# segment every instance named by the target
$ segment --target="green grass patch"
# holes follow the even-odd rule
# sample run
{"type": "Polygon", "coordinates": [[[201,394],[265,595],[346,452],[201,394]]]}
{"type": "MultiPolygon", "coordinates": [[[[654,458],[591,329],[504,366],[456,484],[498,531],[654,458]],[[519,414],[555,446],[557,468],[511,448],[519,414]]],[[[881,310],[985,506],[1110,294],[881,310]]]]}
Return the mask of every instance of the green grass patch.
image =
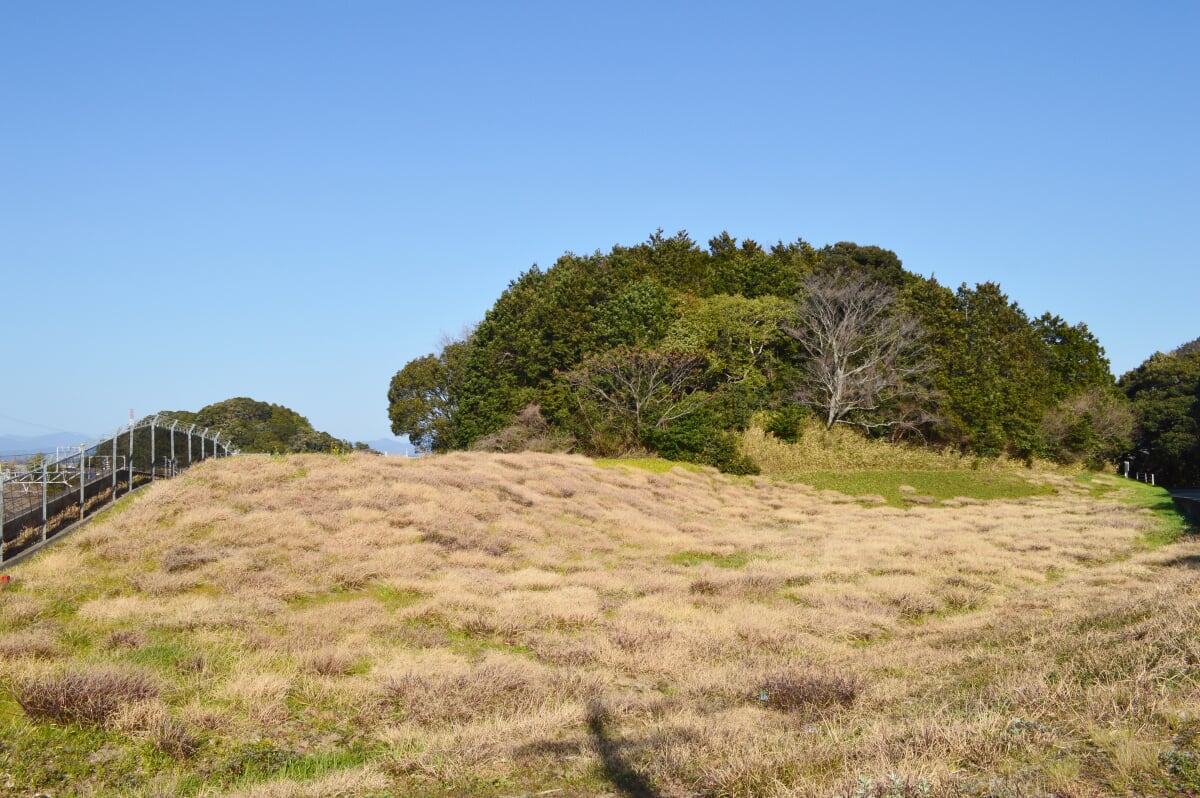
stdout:
{"type": "Polygon", "coordinates": [[[49,613],[56,620],[60,622],[65,622],[74,617],[78,610],[80,602],[69,598],[59,597],[55,597],[48,602],[47,607],[49,613]]]}
{"type": "Polygon", "coordinates": [[[390,612],[414,604],[424,595],[416,590],[397,589],[389,585],[380,585],[373,592],[374,597],[382,603],[390,612]]]}
{"type": "MultiPolygon", "coordinates": [[[[1115,478],[1115,485],[1101,494],[1149,510],[1157,520],[1156,526],[1137,541],[1138,546],[1146,550],[1152,550],[1177,541],[1185,534],[1194,534],[1200,531],[1195,522],[1182,511],[1166,489],[1129,479],[1115,478]]],[[[1096,485],[1094,475],[1089,475],[1092,479],[1089,485],[1096,485]]]]}
{"type": "Polygon", "coordinates": [[[125,657],[129,662],[153,668],[169,675],[174,675],[184,661],[194,659],[195,655],[187,648],[175,641],[167,641],[149,645],[129,652],[125,657]]]}
{"type": "Polygon", "coordinates": [[[1053,486],[1036,484],[1016,474],[1002,472],[962,470],[958,471],[944,470],[915,471],[911,470],[864,470],[848,472],[816,472],[797,477],[798,481],[821,490],[832,490],[851,496],[882,496],[888,505],[904,507],[915,503],[936,504],[959,497],[981,500],[1012,499],[1055,494],[1053,486]],[[901,490],[903,485],[913,490],[901,490]]]}
{"type": "Polygon", "coordinates": [[[266,743],[242,746],[232,751],[218,766],[215,780],[222,786],[244,789],[260,783],[286,779],[299,782],[309,781],[332,772],[359,766],[367,762],[374,756],[374,752],[364,749],[350,749],[309,754],[275,748],[266,743]]]}
{"type": "Polygon", "coordinates": [[[486,651],[493,651],[527,657],[533,656],[531,649],[525,645],[505,639],[503,636],[491,633],[480,633],[470,629],[452,628],[447,631],[448,648],[452,651],[467,657],[472,660],[478,660],[486,651]]]}
{"type": "Polygon", "coordinates": [[[128,493],[90,517],[91,523],[96,523],[107,520],[128,510],[137,499],[139,494],[132,493],[128,493]]]}
{"type": "Polygon", "coordinates": [[[1109,497],[1121,487],[1119,483],[1120,478],[1106,474],[1098,474],[1094,472],[1086,472],[1075,477],[1075,482],[1087,490],[1092,497],[1097,499],[1109,497]]]}
{"type": "Polygon", "coordinates": [[[668,559],[671,563],[690,567],[706,563],[710,563],[721,568],[735,569],[744,567],[752,558],[747,552],[736,552],[726,555],[694,551],[685,551],[671,555],[668,559]]]}
{"type": "Polygon", "coordinates": [[[4,790],[4,782],[0,780],[0,793],[16,795],[48,794],[76,795],[81,785],[88,785],[90,794],[98,783],[117,788],[111,794],[125,794],[146,783],[155,775],[173,767],[173,761],[165,755],[153,750],[148,744],[131,741],[121,735],[99,729],[72,724],[63,726],[46,723],[34,723],[22,717],[0,722],[0,773],[8,779],[11,792],[4,790]]]}
{"type": "Polygon", "coordinates": [[[387,609],[392,611],[413,604],[423,596],[419,591],[397,589],[389,585],[377,585],[373,587],[347,590],[338,589],[296,597],[289,600],[288,605],[295,607],[309,607],[330,604],[362,598],[374,598],[383,604],[387,609]]]}
{"type": "Polygon", "coordinates": [[[605,459],[597,459],[593,461],[596,466],[603,468],[630,467],[658,474],[666,473],[675,468],[680,468],[686,471],[702,473],[705,467],[694,463],[667,460],[659,458],[609,458],[605,459]]]}

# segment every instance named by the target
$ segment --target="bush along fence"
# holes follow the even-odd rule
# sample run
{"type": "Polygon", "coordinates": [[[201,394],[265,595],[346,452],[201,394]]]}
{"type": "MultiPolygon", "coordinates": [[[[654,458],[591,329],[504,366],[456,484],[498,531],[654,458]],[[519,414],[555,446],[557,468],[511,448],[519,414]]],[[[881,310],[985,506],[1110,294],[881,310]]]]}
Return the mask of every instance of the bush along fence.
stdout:
{"type": "Polygon", "coordinates": [[[53,456],[38,454],[8,463],[0,462],[0,565],[43,544],[78,521],[139,486],[157,479],[172,477],[194,462],[238,453],[220,432],[174,421],[166,422],[155,416],[137,421],[98,441],[59,451],[53,456]]]}

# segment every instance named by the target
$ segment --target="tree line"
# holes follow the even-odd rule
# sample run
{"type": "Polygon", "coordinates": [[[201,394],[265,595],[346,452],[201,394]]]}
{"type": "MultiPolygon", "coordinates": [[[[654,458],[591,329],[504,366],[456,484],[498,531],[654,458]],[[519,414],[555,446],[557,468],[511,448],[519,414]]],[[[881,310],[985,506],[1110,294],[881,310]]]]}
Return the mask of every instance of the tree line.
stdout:
{"type": "Polygon", "coordinates": [[[702,248],[683,231],[667,238],[660,230],[641,243],[586,255],[566,254],[546,271],[535,266],[514,279],[471,333],[403,366],[390,381],[388,400],[392,430],[423,450],[546,448],[606,455],[645,451],[676,459],[709,463],[730,471],[754,470],[737,451],[737,434],[756,418],[778,437],[795,438],[807,424],[858,426],[865,433],[988,456],[1049,457],[1066,462],[1110,460],[1130,448],[1133,410],[1115,381],[1101,345],[1083,323],[1070,324],[1050,312],[1032,318],[994,282],[951,288],[905,269],[894,251],[844,242],[817,248],[801,239],[767,247],[723,233],[702,248]]]}
{"type": "Polygon", "coordinates": [[[246,397],[237,397],[208,405],[197,411],[165,411],[158,414],[161,419],[177,420],[184,425],[194,424],[199,428],[206,428],[219,432],[232,441],[233,447],[247,453],[263,453],[346,452],[353,449],[364,450],[370,448],[365,444],[339,439],[328,433],[314,429],[308,419],[288,407],[259,401],[246,397]]]}
{"type": "Polygon", "coordinates": [[[1137,368],[1125,374],[1119,383],[1131,401],[1138,420],[1134,444],[1128,456],[1131,468],[1144,472],[1155,473],[1158,483],[1177,487],[1200,487],[1200,337],[1168,353],[1155,353],[1137,368]]]}

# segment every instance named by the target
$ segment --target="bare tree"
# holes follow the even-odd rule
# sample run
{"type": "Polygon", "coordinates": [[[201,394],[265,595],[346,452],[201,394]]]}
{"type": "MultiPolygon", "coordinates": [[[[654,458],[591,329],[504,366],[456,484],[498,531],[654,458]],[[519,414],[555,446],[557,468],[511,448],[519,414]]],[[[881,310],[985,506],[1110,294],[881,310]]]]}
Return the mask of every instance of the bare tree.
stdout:
{"type": "Polygon", "coordinates": [[[801,305],[795,326],[783,326],[784,331],[798,341],[806,355],[796,399],[823,412],[826,429],[840,423],[865,427],[893,427],[912,423],[911,410],[920,405],[921,386],[920,377],[930,369],[924,341],[925,334],[916,318],[895,309],[895,292],[888,286],[853,270],[841,269],[811,276],[806,282],[807,300],[801,305]]]}
{"type": "MultiPolygon", "coordinates": [[[[615,437],[614,445],[629,449],[641,446],[646,430],[659,429],[698,410],[702,404],[694,394],[698,386],[696,380],[704,361],[696,356],[635,348],[619,347],[588,359],[576,369],[563,375],[576,392],[584,418],[592,417],[584,403],[586,397],[606,410],[600,416],[604,424],[615,437]]],[[[594,436],[601,432],[588,420],[594,436]]]]}

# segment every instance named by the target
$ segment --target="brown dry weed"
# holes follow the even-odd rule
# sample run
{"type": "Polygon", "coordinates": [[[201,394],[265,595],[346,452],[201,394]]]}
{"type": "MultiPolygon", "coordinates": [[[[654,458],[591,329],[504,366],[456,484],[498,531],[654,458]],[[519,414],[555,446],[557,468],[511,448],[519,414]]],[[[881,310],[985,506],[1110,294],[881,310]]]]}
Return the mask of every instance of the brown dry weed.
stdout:
{"type": "Polygon", "coordinates": [[[1058,496],[934,507],[869,507],[799,485],[680,469],[664,474],[596,467],[583,457],[470,453],[409,460],[354,456],[247,457],[199,465],[20,567],[18,587],[0,598],[0,651],[9,689],[37,722],[98,722],[116,746],[145,740],[202,776],[204,795],[525,794],[557,789],[572,795],[1075,795],[1199,788],[1181,768],[1200,738],[1200,593],[1196,578],[1200,546],[1190,540],[1148,552],[1137,541],[1157,522],[1144,510],[1093,495],[1060,477],[1058,496]],[[248,745],[287,753],[288,768],[261,769],[254,784],[219,775],[248,745]],[[63,681],[78,673],[97,675],[116,702],[68,705],[95,685],[63,681]],[[112,674],[135,663],[156,672],[128,685],[112,674]]]}

